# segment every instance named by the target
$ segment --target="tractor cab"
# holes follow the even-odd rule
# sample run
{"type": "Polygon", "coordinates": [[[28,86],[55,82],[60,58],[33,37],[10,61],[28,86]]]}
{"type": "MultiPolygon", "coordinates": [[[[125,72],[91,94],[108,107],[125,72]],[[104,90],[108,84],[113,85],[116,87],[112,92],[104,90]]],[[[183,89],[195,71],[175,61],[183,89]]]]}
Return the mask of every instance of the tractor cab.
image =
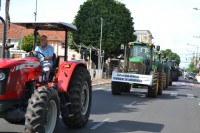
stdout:
{"type": "Polygon", "coordinates": [[[65,41],[64,45],[65,49],[64,56],[64,61],[67,61],[67,57],[68,43],[68,36],[67,38],[68,31],[77,31],[77,29],[74,25],[62,22],[43,22],[45,23],[41,22],[29,22],[27,23],[12,23],[14,24],[25,27],[25,28],[29,29],[33,29],[34,31],[34,36],[33,49],[35,49],[37,40],[38,31],[42,30],[55,31],[64,31],[65,33],[65,41]]]}
{"type": "MultiPolygon", "coordinates": [[[[66,61],[67,61],[67,57],[68,53],[67,54],[68,48],[68,40],[67,35],[68,31],[77,31],[77,29],[74,25],[62,22],[44,22],[46,23],[38,22],[30,22],[26,23],[12,23],[24,27],[28,29],[32,29],[34,30],[34,34],[33,51],[31,52],[35,52],[34,50],[36,46],[37,38],[38,40],[37,36],[39,33],[37,32],[42,30],[55,31],[64,31],[65,33],[64,54],[64,56],[62,56],[56,57],[56,54],[54,52],[52,59],[53,63],[53,67],[50,74],[49,81],[52,81],[54,76],[55,76],[56,72],[56,70],[55,70],[59,65],[61,62],[66,61]]],[[[37,52],[36,51],[35,56],[39,58],[40,57],[44,57],[43,53],[37,52]]]]}
{"type": "Polygon", "coordinates": [[[129,53],[130,53],[128,58],[129,64],[129,71],[134,73],[141,74],[149,74],[151,69],[152,69],[152,62],[154,58],[155,45],[150,43],[138,42],[130,42],[129,45],[129,53]]]}

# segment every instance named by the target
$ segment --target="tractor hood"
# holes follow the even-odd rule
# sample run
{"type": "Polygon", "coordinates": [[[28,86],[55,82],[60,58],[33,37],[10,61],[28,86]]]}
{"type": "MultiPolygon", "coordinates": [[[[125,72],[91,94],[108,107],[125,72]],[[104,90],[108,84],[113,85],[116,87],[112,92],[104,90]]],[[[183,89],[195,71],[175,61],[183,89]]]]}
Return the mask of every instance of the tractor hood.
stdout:
{"type": "Polygon", "coordinates": [[[23,58],[15,59],[3,58],[5,59],[1,58],[0,59],[0,68],[9,68],[23,63],[28,62],[32,62],[32,61],[36,63],[35,61],[39,62],[37,58],[23,58]]]}
{"type": "Polygon", "coordinates": [[[140,56],[136,57],[130,58],[130,62],[136,62],[134,63],[143,62],[143,57],[138,57],[140,56]]]}

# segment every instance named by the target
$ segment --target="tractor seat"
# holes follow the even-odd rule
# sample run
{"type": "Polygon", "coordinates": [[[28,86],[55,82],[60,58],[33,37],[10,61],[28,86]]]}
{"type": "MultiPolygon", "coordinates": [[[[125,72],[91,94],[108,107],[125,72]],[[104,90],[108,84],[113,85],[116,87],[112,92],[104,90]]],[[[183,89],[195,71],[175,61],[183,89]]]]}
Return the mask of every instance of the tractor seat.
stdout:
{"type": "Polygon", "coordinates": [[[52,68],[53,67],[55,70],[56,66],[56,54],[54,53],[52,58],[53,64],[52,68]]]}
{"type": "Polygon", "coordinates": [[[49,79],[50,82],[52,82],[57,70],[56,69],[56,62],[57,58],[56,60],[56,54],[54,53],[52,58],[53,64],[52,68],[50,72],[49,79]]]}

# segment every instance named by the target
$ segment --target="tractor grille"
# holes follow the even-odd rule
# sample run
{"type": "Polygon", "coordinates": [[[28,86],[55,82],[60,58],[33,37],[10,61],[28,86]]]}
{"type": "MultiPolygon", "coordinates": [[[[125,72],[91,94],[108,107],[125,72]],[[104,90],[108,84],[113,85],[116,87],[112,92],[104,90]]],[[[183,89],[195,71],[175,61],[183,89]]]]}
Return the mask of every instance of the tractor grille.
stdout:
{"type": "Polygon", "coordinates": [[[4,69],[0,69],[0,75],[2,72],[5,76],[6,77],[2,80],[0,80],[0,95],[1,95],[5,94],[6,90],[6,87],[9,73],[10,69],[8,68],[2,68],[4,69]]]}
{"type": "Polygon", "coordinates": [[[129,62],[129,72],[134,72],[138,74],[144,74],[145,70],[145,65],[142,63],[141,62],[137,63],[133,62],[129,62]]]}

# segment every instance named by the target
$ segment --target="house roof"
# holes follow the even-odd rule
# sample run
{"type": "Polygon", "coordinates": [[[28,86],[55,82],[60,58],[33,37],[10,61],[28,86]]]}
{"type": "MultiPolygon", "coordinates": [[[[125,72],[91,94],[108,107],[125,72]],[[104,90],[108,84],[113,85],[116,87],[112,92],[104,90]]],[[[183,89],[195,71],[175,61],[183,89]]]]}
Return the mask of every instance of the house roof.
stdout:
{"type": "Polygon", "coordinates": [[[133,33],[136,35],[143,34],[149,34],[150,35],[152,39],[154,39],[152,33],[148,30],[137,30],[133,33]]]}
{"type": "MultiPolygon", "coordinates": [[[[22,37],[30,34],[34,32],[34,30],[32,29],[28,29],[23,26],[17,25],[12,23],[11,22],[10,27],[7,32],[8,33],[7,35],[7,39],[20,39],[21,37],[22,35],[22,37]]],[[[65,40],[65,32],[63,31],[55,31],[43,30],[39,30],[39,34],[42,35],[46,35],[48,38],[48,40],[56,40],[61,41],[65,40]]],[[[2,32],[0,31],[0,39],[2,39],[2,32]]],[[[0,30],[2,29],[2,23],[0,23],[0,30]]]]}
{"type": "Polygon", "coordinates": [[[77,30],[76,26],[68,23],[62,22],[16,22],[12,23],[14,24],[25,27],[28,29],[33,29],[37,28],[39,30],[47,30],[62,31],[77,31],[77,30]]]}

